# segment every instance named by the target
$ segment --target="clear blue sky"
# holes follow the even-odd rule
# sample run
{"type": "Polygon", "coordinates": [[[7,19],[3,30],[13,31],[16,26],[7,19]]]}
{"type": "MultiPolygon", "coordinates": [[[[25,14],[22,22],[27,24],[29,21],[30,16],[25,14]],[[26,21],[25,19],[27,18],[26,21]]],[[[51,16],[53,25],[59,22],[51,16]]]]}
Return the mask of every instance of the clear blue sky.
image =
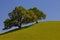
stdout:
{"type": "Polygon", "coordinates": [[[16,6],[22,6],[26,8],[36,7],[43,11],[47,16],[46,20],[60,20],[60,0],[0,0],[0,32],[2,32],[2,29],[4,25],[3,26],[3,21],[8,17],[8,13],[12,11],[16,6]]]}

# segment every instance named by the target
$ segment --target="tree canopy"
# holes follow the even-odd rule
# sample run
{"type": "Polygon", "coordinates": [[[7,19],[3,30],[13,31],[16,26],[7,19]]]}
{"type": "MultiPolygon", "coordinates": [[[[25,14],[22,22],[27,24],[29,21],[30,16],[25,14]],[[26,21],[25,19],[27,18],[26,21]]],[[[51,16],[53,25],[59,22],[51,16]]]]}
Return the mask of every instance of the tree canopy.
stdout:
{"type": "Polygon", "coordinates": [[[42,11],[35,7],[34,8],[26,9],[23,7],[21,6],[17,6],[19,7],[15,7],[15,8],[12,12],[8,13],[9,18],[7,18],[4,22],[4,26],[3,30],[8,29],[12,28],[10,27],[16,26],[20,28],[21,28],[21,25],[24,24],[31,23],[29,22],[34,22],[38,23],[38,20],[45,19],[46,17],[46,13],[45,15],[42,11]]]}

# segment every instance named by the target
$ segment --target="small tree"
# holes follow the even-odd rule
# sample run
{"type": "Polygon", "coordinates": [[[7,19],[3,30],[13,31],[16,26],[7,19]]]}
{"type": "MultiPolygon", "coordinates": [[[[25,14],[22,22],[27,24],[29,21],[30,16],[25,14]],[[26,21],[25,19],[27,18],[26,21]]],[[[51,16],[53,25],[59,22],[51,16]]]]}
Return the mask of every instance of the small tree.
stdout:
{"type": "Polygon", "coordinates": [[[44,19],[46,18],[46,14],[45,14],[40,10],[35,7],[33,8],[28,9],[33,11],[33,12],[37,17],[37,18],[36,23],[38,23],[38,20],[39,20],[44,19]]]}
{"type": "Polygon", "coordinates": [[[21,6],[17,7],[13,10],[13,11],[8,14],[9,16],[9,18],[4,21],[4,29],[2,30],[8,29],[14,26],[19,26],[17,27],[21,28],[21,25],[24,24],[32,22],[34,22],[38,23],[37,20],[40,19],[45,19],[46,15],[42,12],[36,8],[34,8],[30,9],[32,8],[28,9],[28,10],[21,6]]]}

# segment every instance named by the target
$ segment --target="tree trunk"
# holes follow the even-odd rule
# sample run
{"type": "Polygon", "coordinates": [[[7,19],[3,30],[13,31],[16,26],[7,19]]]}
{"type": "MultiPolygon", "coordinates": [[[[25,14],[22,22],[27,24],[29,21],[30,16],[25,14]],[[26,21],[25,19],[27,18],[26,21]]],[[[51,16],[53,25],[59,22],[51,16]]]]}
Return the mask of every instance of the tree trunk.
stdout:
{"type": "Polygon", "coordinates": [[[18,26],[20,30],[23,20],[22,17],[23,19],[23,15],[18,21],[19,21],[18,26]]]}
{"type": "Polygon", "coordinates": [[[18,25],[19,28],[21,28],[22,23],[19,22],[18,25]]]}
{"type": "Polygon", "coordinates": [[[38,23],[38,21],[35,22],[38,23]]]}
{"type": "Polygon", "coordinates": [[[19,28],[21,28],[21,24],[20,23],[19,28]]]}

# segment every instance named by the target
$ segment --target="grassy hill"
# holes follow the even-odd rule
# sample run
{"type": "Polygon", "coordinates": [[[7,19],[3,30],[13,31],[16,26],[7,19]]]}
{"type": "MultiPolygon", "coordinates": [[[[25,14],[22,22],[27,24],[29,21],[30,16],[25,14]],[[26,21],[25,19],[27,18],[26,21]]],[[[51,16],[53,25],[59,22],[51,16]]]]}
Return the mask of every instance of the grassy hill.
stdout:
{"type": "Polygon", "coordinates": [[[0,35],[0,40],[60,40],[60,22],[58,21],[53,21],[55,22],[52,21],[50,22],[43,22],[36,24],[35,24],[30,27],[20,30],[15,31],[2,35],[0,35]]]}

